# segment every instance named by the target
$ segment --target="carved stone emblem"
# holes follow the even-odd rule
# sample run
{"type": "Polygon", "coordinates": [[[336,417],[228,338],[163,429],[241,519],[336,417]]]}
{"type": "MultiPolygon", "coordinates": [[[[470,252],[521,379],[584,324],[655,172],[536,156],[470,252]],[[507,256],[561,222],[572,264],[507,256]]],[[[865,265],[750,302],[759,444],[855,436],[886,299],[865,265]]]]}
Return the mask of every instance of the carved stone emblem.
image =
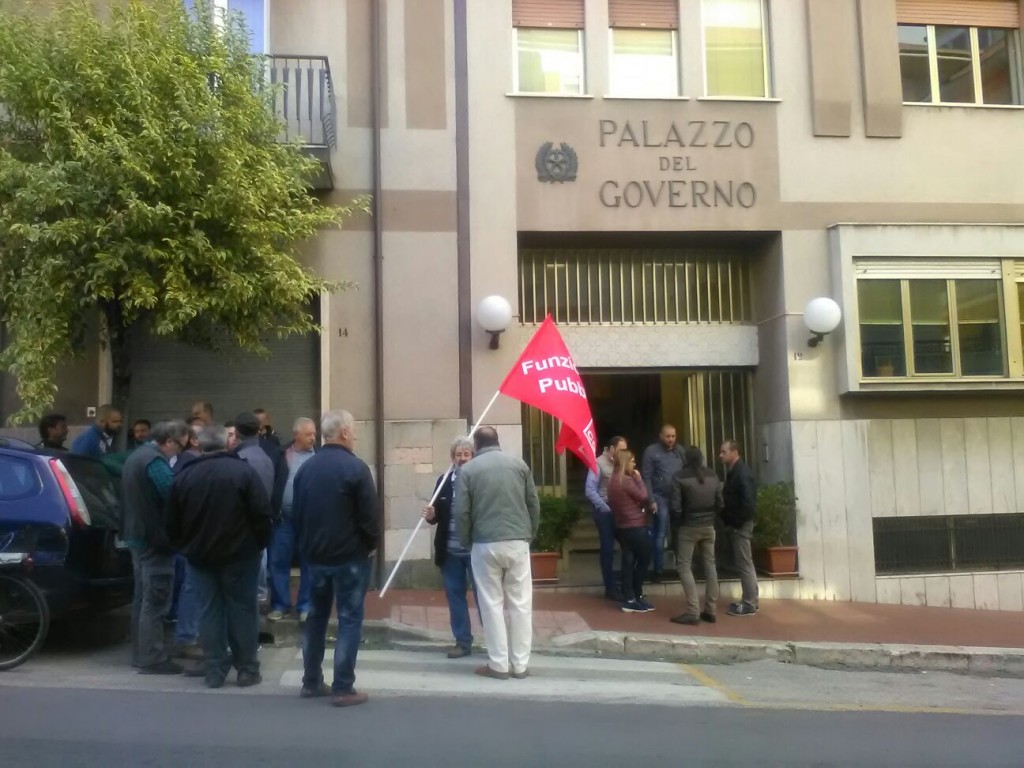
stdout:
{"type": "Polygon", "coordinates": [[[578,159],[576,153],[571,146],[563,142],[556,148],[552,142],[547,142],[540,147],[534,159],[539,181],[549,183],[571,182],[576,180],[578,168],[578,159]]]}

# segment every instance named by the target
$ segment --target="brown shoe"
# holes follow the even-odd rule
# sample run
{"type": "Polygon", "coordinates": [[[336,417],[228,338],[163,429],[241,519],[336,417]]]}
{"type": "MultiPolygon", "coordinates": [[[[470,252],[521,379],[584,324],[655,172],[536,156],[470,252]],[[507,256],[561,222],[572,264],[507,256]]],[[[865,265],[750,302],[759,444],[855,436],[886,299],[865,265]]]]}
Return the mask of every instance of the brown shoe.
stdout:
{"type": "Polygon", "coordinates": [[[525,669],[520,672],[513,671],[509,674],[512,678],[521,680],[522,679],[526,679],[530,674],[528,669],[525,669]]]}
{"type": "Polygon", "coordinates": [[[508,672],[500,672],[491,668],[488,664],[484,666],[478,667],[474,670],[474,673],[481,676],[488,677],[499,680],[506,680],[510,677],[508,672]]]}
{"type": "Polygon", "coordinates": [[[331,702],[332,706],[339,707],[348,707],[362,704],[368,701],[368,694],[364,692],[358,692],[353,689],[350,693],[334,695],[331,702]]]}
{"type": "Polygon", "coordinates": [[[447,651],[447,658],[452,659],[462,658],[471,655],[471,649],[467,647],[459,645],[455,645],[447,651]]]}

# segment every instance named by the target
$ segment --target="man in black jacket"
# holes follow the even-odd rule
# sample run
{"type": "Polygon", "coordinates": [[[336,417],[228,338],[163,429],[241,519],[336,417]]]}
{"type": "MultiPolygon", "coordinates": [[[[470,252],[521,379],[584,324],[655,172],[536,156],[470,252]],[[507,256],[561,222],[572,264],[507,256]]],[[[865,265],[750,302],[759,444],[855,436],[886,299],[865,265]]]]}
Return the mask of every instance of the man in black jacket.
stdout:
{"type": "Polygon", "coordinates": [[[365,703],[368,694],[354,690],[356,656],[361,638],[365,598],[370,576],[372,554],[377,547],[380,534],[377,494],[369,468],[353,451],[356,440],[353,416],[347,411],[330,411],[323,415],[320,426],[324,444],[320,451],[300,468],[294,480],[293,497],[293,517],[300,554],[308,562],[312,581],[309,615],[305,625],[303,644],[304,674],[301,695],[306,698],[331,695],[333,706],[349,706],[365,703]],[[337,638],[334,655],[334,678],[332,687],[325,686],[322,670],[328,620],[335,600],[338,620],[337,638]]]}
{"type": "Polygon", "coordinates": [[[727,440],[721,444],[719,456],[727,471],[723,492],[724,507],[722,513],[722,518],[732,542],[735,563],[740,572],[742,600],[731,604],[726,613],[736,616],[751,616],[756,614],[758,609],[758,585],[751,552],[751,541],[756,511],[756,500],[754,480],[750,469],[740,458],[738,446],[734,440],[727,440]]]}
{"type": "Polygon", "coordinates": [[[467,598],[467,589],[471,582],[475,589],[470,552],[463,548],[459,540],[453,511],[454,487],[459,471],[473,456],[473,441],[462,436],[453,442],[451,448],[452,472],[438,477],[437,484],[444,483],[433,505],[425,508],[423,514],[425,521],[437,526],[434,541],[435,563],[440,567],[450,615],[450,624],[456,644],[447,651],[448,658],[459,658],[470,655],[472,647],[472,630],[467,598]]]}
{"type": "Polygon", "coordinates": [[[175,478],[168,501],[168,535],[172,544],[188,559],[201,609],[200,636],[203,645],[205,681],[208,688],[222,687],[231,665],[225,649],[230,646],[237,673],[238,686],[251,686],[261,682],[259,661],[257,656],[259,624],[256,594],[261,552],[269,542],[272,520],[270,500],[258,474],[247,462],[226,449],[226,429],[212,425],[200,433],[201,456],[188,463],[175,478]]]}

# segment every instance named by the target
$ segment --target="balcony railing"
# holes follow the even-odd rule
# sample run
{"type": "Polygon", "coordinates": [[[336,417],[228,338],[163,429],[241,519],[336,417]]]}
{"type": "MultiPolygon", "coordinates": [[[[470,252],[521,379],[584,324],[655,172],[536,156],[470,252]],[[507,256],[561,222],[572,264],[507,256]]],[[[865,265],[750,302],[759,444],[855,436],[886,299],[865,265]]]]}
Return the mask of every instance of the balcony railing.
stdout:
{"type": "Polygon", "coordinates": [[[300,139],[305,146],[335,149],[337,145],[335,92],[327,56],[302,56],[275,54],[267,57],[269,83],[276,88],[280,84],[275,94],[275,112],[282,120],[282,141],[290,141],[300,139]]]}

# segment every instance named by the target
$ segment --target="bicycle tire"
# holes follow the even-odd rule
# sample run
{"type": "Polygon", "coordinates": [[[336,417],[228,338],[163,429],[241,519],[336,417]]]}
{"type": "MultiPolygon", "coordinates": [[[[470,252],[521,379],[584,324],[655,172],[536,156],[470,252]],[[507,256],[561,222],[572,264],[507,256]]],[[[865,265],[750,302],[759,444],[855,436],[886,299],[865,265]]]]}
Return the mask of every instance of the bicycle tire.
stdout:
{"type": "Polygon", "coordinates": [[[30,579],[23,575],[0,573],[0,671],[7,671],[24,663],[39,650],[47,636],[50,620],[50,613],[44,594],[30,579]]]}

